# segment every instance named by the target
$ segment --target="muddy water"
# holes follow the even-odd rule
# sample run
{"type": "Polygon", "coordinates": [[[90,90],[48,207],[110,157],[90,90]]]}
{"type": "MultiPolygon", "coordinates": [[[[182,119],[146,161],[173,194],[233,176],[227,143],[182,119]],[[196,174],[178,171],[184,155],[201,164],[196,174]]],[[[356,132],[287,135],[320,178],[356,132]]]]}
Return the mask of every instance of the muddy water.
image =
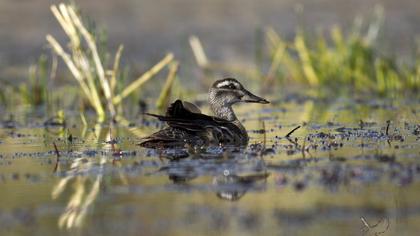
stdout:
{"type": "Polygon", "coordinates": [[[81,125],[77,115],[68,118],[65,129],[59,126],[45,127],[43,118],[27,120],[17,115],[14,122],[3,122],[0,132],[0,235],[248,235],[359,235],[364,234],[401,235],[416,234],[420,226],[420,103],[410,101],[340,99],[334,102],[321,101],[299,96],[290,96],[274,102],[269,106],[240,106],[237,110],[251,138],[247,148],[211,148],[200,150],[170,150],[158,152],[136,146],[140,138],[162,126],[150,118],[135,117],[120,125],[81,125]],[[302,126],[288,137],[284,137],[297,126],[302,126]],[[53,143],[57,145],[58,158],[53,143]]]}

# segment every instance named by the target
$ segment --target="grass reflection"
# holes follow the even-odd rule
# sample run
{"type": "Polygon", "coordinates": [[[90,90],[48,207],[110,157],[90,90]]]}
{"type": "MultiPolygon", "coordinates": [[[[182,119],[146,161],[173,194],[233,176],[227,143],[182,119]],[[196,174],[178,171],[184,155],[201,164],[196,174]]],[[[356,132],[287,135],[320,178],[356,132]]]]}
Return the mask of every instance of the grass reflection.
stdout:
{"type": "Polygon", "coordinates": [[[88,211],[98,196],[103,177],[103,168],[106,162],[106,157],[101,157],[96,176],[93,178],[85,174],[91,170],[95,166],[85,158],[81,157],[74,160],[69,171],[66,172],[67,176],[59,181],[57,185],[53,189],[51,195],[53,199],[57,199],[69,186],[72,181],[73,192],[69,199],[66,207],[64,211],[60,216],[58,222],[59,227],[68,229],[82,226],[84,220],[88,211]]]}
{"type": "MultiPolygon", "coordinates": [[[[51,195],[52,199],[58,199],[71,185],[73,190],[66,207],[64,211],[60,216],[58,220],[58,226],[61,228],[65,228],[69,229],[73,228],[77,228],[82,226],[88,212],[99,195],[104,173],[104,168],[109,159],[105,156],[101,156],[97,164],[83,156],[74,159],[71,164],[69,170],[63,172],[65,176],[53,187],[51,195]]],[[[93,132],[86,136],[85,127],[82,135],[84,139],[95,140],[98,142],[102,129],[102,127],[97,123],[93,132]]],[[[111,139],[112,135],[112,130],[110,129],[107,136],[111,139]]],[[[103,148],[107,148],[107,143],[103,148]]],[[[60,166],[58,162],[56,166],[60,166]]]]}

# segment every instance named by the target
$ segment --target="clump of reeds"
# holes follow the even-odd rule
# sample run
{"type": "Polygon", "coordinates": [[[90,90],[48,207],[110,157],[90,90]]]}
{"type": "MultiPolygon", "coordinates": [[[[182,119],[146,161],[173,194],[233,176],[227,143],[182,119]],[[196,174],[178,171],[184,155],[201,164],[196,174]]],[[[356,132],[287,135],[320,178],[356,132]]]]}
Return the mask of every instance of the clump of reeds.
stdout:
{"type": "Polygon", "coordinates": [[[345,34],[341,28],[337,26],[331,27],[328,37],[321,33],[315,39],[299,28],[293,41],[284,40],[273,28],[267,28],[265,32],[266,46],[268,56],[265,60],[268,70],[264,70],[260,67],[239,69],[228,65],[221,65],[209,61],[198,38],[192,36],[190,43],[198,65],[207,73],[218,70],[226,70],[231,72],[240,71],[249,71],[246,75],[263,81],[265,85],[292,83],[301,84],[315,88],[325,88],[335,91],[346,89],[350,91],[375,92],[379,94],[386,94],[398,91],[418,91],[420,87],[420,55],[416,55],[414,65],[400,64],[396,57],[387,57],[377,49],[378,36],[384,19],[384,14],[381,7],[376,7],[374,16],[364,28],[361,18],[356,18],[355,25],[349,33],[345,34]]]}
{"type": "MultiPolygon", "coordinates": [[[[144,84],[158,73],[169,64],[174,58],[171,52],[167,55],[150,69],[127,86],[117,86],[120,69],[120,60],[123,49],[121,44],[115,55],[114,60],[110,68],[105,68],[105,64],[98,49],[98,43],[94,32],[89,31],[85,26],[81,18],[73,6],[64,4],[50,6],[51,10],[69,39],[67,52],[53,36],[49,35],[46,36],[47,41],[54,51],[64,62],[80,86],[82,93],[97,113],[99,122],[103,122],[108,111],[112,119],[116,118],[117,114],[121,109],[116,110],[116,106],[121,106],[124,99],[135,91],[140,89],[144,84]]],[[[172,69],[172,74],[176,73],[176,69],[172,69]]]]}
{"type": "Polygon", "coordinates": [[[384,56],[376,47],[377,40],[384,17],[382,7],[377,7],[373,18],[364,31],[361,18],[357,18],[354,28],[346,35],[337,25],[330,30],[330,37],[326,37],[321,34],[314,39],[307,37],[303,31],[298,31],[293,41],[289,42],[283,39],[271,28],[267,29],[266,34],[272,62],[268,75],[266,79],[281,78],[308,84],[313,87],[325,86],[333,89],[348,88],[358,91],[371,91],[383,94],[394,91],[409,90],[416,90],[420,88],[420,75],[417,68],[404,65],[399,65],[396,59],[384,56]]]}

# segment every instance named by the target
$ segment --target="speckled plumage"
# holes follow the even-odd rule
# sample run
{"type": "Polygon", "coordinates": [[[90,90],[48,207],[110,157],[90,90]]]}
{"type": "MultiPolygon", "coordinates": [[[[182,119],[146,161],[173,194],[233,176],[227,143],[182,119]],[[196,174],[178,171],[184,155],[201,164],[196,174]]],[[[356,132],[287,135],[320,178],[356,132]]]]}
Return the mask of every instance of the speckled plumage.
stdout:
{"type": "Polygon", "coordinates": [[[230,145],[243,146],[248,144],[248,136],[246,130],[237,118],[232,108],[232,105],[239,102],[245,102],[268,103],[268,101],[254,95],[248,91],[235,79],[227,78],[228,79],[219,80],[215,82],[209,91],[209,100],[210,107],[215,116],[210,116],[201,114],[198,108],[194,108],[192,104],[178,100],[171,104],[168,108],[165,116],[150,114],[149,115],[156,117],[160,120],[165,122],[170,126],[145,138],[140,144],[140,146],[151,148],[160,148],[183,147],[187,145],[194,146],[223,145],[230,145]]]}

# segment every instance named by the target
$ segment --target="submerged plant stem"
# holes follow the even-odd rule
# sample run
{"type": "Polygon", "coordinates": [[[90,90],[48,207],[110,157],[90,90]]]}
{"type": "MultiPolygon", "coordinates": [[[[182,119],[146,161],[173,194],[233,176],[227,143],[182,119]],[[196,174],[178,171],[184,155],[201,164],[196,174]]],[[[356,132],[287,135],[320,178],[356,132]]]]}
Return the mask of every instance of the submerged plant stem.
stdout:
{"type": "Polygon", "coordinates": [[[287,138],[291,137],[289,136],[301,127],[302,126],[298,126],[296,127],[288,133],[287,133],[285,137],[287,138]]]}

